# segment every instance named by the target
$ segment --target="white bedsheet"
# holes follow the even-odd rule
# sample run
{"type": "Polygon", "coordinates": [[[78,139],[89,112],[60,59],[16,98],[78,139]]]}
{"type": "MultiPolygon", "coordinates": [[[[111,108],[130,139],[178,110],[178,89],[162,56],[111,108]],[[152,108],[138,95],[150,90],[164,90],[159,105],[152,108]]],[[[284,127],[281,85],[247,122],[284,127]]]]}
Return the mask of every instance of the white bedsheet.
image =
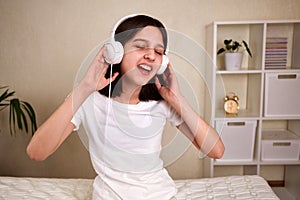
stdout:
{"type": "MultiPolygon", "coordinates": [[[[175,180],[178,189],[178,193],[176,196],[177,200],[208,200],[212,199],[216,200],[239,199],[265,199],[263,200],[272,199],[279,199],[275,194],[264,179],[258,176],[231,176],[227,177],[211,178],[183,180],[175,180]]],[[[51,199],[58,200],[62,199],[73,200],[84,200],[91,199],[92,193],[92,188],[93,180],[89,179],[67,179],[45,178],[32,178],[0,177],[0,199],[9,200],[16,200],[23,199],[38,200],[51,199]]]]}

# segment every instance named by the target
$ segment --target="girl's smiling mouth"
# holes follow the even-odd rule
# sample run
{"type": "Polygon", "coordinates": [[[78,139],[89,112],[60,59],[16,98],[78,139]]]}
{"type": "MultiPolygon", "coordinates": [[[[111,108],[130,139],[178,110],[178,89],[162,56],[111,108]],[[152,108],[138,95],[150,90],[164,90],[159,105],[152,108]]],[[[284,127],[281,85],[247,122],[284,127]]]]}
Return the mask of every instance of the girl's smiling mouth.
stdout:
{"type": "Polygon", "coordinates": [[[149,72],[148,73],[152,71],[152,67],[148,65],[144,64],[140,64],[142,65],[138,65],[138,68],[142,70],[143,71],[149,72]]]}

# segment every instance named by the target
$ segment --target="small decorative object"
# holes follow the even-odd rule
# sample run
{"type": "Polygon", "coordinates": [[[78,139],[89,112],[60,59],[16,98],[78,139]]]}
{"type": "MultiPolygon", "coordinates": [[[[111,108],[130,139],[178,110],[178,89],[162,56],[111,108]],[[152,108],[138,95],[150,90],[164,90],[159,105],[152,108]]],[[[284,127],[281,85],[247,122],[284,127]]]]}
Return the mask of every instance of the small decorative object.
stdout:
{"type": "Polygon", "coordinates": [[[224,101],[224,109],[227,114],[237,114],[239,109],[239,97],[234,93],[229,93],[229,94],[225,96],[224,101]]]}
{"type": "Polygon", "coordinates": [[[224,47],[219,49],[217,53],[217,55],[221,54],[225,52],[225,66],[226,70],[239,70],[241,67],[243,57],[243,53],[239,52],[240,48],[243,47],[244,47],[248,54],[252,57],[252,54],[249,48],[247,43],[243,40],[242,42],[234,41],[231,39],[227,40],[226,38],[224,41],[224,47]]]}

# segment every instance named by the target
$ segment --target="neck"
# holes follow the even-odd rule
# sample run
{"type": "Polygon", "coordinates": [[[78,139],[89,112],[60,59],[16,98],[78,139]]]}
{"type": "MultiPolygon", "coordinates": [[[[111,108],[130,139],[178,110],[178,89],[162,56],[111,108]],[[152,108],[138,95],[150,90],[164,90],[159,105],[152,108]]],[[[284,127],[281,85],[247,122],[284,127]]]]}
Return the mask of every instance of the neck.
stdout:
{"type": "Polygon", "coordinates": [[[139,97],[140,92],[142,87],[140,86],[130,87],[127,85],[123,85],[122,87],[122,91],[120,95],[120,96],[113,98],[117,101],[122,103],[131,104],[136,104],[140,102],[139,97]]]}

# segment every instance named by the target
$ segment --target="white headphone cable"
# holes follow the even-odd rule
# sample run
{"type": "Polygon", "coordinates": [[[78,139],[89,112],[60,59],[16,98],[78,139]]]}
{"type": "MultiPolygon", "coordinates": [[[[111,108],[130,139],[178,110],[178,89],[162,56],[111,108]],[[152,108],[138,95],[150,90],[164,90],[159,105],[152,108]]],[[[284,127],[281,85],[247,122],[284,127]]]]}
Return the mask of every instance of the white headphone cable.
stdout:
{"type": "Polygon", "coordinates": [[[111,98],[111,90],[112,76],[112,66],[114,65],[110,64],[110,74],[109,79],[110,77],[109,82],[109,92],[108,97],[110,101],[111,98]]]}

